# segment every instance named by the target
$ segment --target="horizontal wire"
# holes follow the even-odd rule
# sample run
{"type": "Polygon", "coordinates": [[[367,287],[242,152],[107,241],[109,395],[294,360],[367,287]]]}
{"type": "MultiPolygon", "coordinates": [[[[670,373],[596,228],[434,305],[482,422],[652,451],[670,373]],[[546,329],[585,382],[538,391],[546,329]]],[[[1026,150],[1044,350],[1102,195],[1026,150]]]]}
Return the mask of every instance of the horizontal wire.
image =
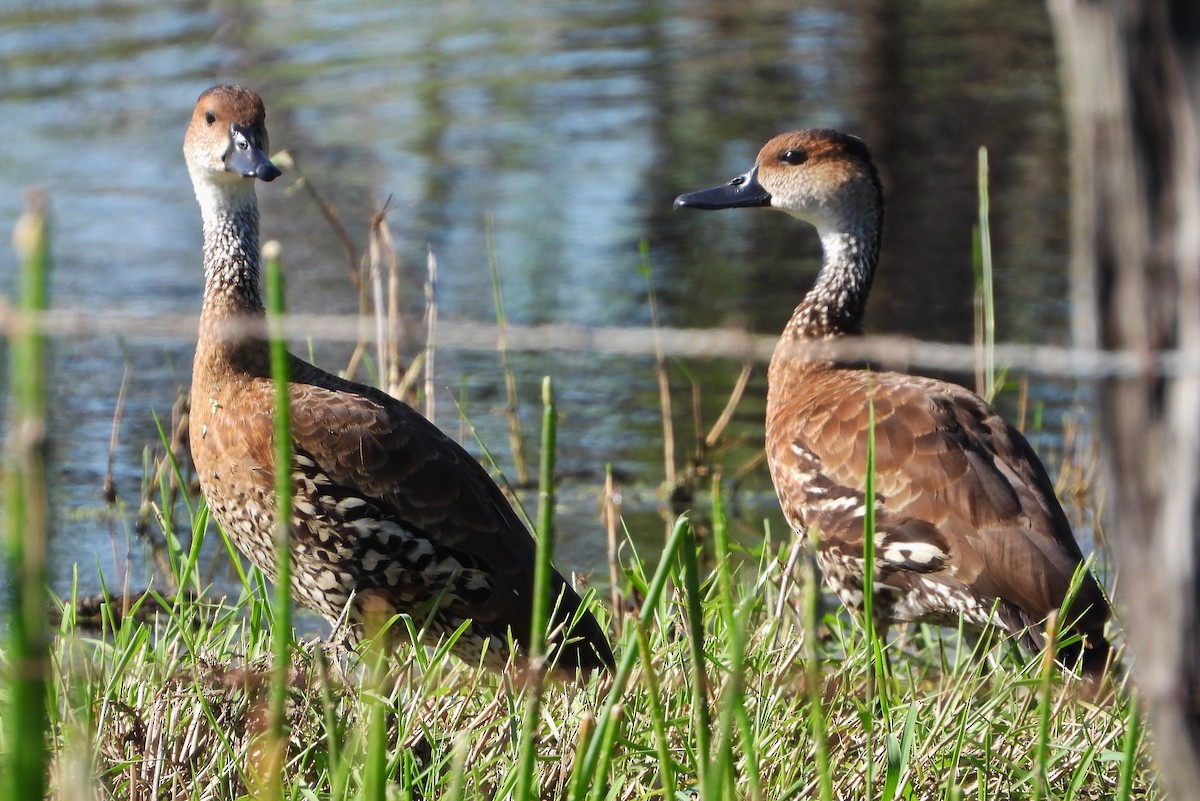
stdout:
{"type": "MultiPolygon", "coordinates": [[[[593,327],[567,323],[536,325],[506,325],[507,349],[528,352],[562,352],[653,357],[659,347],[666,356],[694,358],[724,358],[761,363],[770,360],[779,338],[735,329],[654,329],[647,327],[593,327]]],[[[1114,351],[1002,342],[994,346],[995,364],[1025,373],[1078,380],[1200,376],[1200,351],[1168,351],[1154,352],[1114,351]]],[[[6,337],[29,326],[53,338],[112,336],[128,341],[195,341],[199,320],[193,315],[147,315],[115,310],[53,309],[37,315],[18,312],[0,295],[0,334],[6,337]]],[[[787,346],[797,357],[807,355],[873,363],[893,368],[972,372],[980,354],[976,345],[922,341],[906,337],[873,335],[816,343],[791,343],[787,346]]],[[[370,341],[375,332],[371,319],[356,315],[289,314],[282,327],[288,338],[332,342],[370,341]]],[[[494,350],[502,333],[495,323],[456,322],[440,319],[437,349],[494,350]]],[[[221,322],[219,333],[227,336],[266,335],[265,321],[248,318],[221,322]]],[[[415,327],[400,340],[420,345],[419,327],[415,327]]]]}

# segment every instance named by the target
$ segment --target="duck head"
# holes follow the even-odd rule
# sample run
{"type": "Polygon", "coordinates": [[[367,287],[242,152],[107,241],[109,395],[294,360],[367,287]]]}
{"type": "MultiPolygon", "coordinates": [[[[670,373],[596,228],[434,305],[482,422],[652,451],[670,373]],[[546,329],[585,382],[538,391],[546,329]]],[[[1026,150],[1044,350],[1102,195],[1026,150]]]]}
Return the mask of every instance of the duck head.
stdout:
{"type": "Polygon", "coordinates": [[[818,228],[821,232],[880,225],[882,213],[882,195],[877,173],[865,143],[857,137],[830,129],[794,130],[775,136],[762,147],[752,169],[721,186],[680,195],[674,202],[674,207],[713,210],[742,207],[766,207],[781,210],[818,228]]]}
{"type": "Polygon", "coordinates": [[[210,200],[232,202],[247,191],[253,194],[253,178],[271,182],[282,173],[266,156],[269,147],[265,119],[265,107],[259,95],[248,89],[235,85],[220,85],[208,89],[199,98],[185,137],[184,152],[190,175],[202,206],[207,207],[210,200]]]}

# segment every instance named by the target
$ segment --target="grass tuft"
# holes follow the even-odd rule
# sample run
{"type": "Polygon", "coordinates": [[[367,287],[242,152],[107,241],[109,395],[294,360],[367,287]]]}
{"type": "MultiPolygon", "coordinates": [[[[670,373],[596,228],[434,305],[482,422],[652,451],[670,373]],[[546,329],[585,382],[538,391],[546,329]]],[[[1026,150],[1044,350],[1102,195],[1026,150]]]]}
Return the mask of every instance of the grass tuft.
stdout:
{"type": "MultiPolygon", "coordinates": [[[[890,689],[877,692],[877,657],[858,624],[842,612],[826,611],[809,569],[792,542],[729,543],[714,525],[714,567],[703,568],[687,517],[679,519],[658,565],[626,564],[629,586],[645,588],[624,621],[616,675],[593,677],[581,686],[517,681],[456,660],[443,647],[367,651],[346,685],[332,676],[319,651],[294,650],[287,675],[286,738],[279,763],[283,798],[451,797],[462,798],[673,799],[693,789],[705,797],[774,798],[1157,798],[1158,788],[1148,764],[1146,739],[1123,687],[1111,706],[1095,706],[1071,678],[1009,650],[996,653],[994,667],[941,646],[941,632],[890,644],[890,689]],[[890,695],[889,717],[870,699],[890,695]]],[[[152,788],[177,797],[232,798],[250,791],[256,763],[251,757],[275,659],[271,627],[251,624],[252,593],[228,603],[202,595],[166,605],[150,625],[127,618],[99,640],[75,631],[68,617],[56,645],[56,663],[75,665],[56,677],[58,703],[52,729],[60,750],[62,763],[91,763],[107,797],[142,798],[152,788]]],[[[698,511],[720,520],[719,506],[698,511]]]]}

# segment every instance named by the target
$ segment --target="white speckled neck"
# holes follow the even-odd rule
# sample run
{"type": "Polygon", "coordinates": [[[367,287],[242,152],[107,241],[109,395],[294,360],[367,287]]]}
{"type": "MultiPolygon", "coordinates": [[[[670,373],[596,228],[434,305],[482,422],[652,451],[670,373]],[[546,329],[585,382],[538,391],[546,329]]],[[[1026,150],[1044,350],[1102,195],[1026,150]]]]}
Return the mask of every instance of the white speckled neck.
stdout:
{"type": "Polygon", "coordinates": [[[205,287],[202,316],[208,317],[231,314],[262,313],[264,309],[260,286],[259,218],[253,179],[239,179],[235,181],[195,181],[194,185],[203,216],[205,287]]]}
{"type": "Polygon", "coordinates": [[[863,313],[878,258],[879,230],[868,225],[820,231],[824,255],[823,264],[813,287],[795,311],[784,332],[784,339],[821,340],[860,332],[863,313]]]}

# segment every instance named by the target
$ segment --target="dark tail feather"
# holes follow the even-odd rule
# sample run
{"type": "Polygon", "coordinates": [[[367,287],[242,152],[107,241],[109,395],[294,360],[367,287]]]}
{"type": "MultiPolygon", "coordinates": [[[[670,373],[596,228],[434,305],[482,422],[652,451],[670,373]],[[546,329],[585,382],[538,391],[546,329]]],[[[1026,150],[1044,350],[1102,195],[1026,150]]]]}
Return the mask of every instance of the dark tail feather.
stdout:
{"type": "Polygon", "coordinates": [[[1079,670],[1085,682],[1098,690],[1108,684],[1107,678],[1113,667],[1113,649],[1101,629],[1085,632],[1077,632],[1082,638],[1060,648],[1057,656],[1059,662],[1069,668],[1079,670]]]}
{"type": "MultiPolygon", "coordinates": [[[[1058,620],[1067,622],[1065,629],[1077,641],[1059,649],[1057,656],[1060,662],[1070,668],[1079,670],[1088,684],[1099,689],[1112,665],[1112,647],[1104,633],[1112,612],[1108,599],[1090,572],[1084,572],[1078,592],[1070,601],[1070,606],[1058,620]]],[[[1079,566],[1078,571],[1084,571],[1084,566],[1079,566]]],[[[1067,637],[1060,635],[1060,641],[1067,637]]]]}
{"type": "Polygon", "coordinates": [[[1082,645],[1082,657],[1080,665],[1084,677],[1091,681],[1096,681],[1104,677],[1111,668],[1112,652],[1112,647],[1105,637],[1102,631],[1096,631],[1085,634],[1085,641],[1082,645]]]}
{"type": "Polygon", "coordinates": [[[555,634],[553,641],[558,645],[553,656],[558,670],[574,671],[581,668],[585,673],[597,670],[615,671],[615,660],[607,635],[591,612],[581,608],[582,600],[556,571],[552,578],[551,594],[553,615],[551,629],[555,634]]]}

